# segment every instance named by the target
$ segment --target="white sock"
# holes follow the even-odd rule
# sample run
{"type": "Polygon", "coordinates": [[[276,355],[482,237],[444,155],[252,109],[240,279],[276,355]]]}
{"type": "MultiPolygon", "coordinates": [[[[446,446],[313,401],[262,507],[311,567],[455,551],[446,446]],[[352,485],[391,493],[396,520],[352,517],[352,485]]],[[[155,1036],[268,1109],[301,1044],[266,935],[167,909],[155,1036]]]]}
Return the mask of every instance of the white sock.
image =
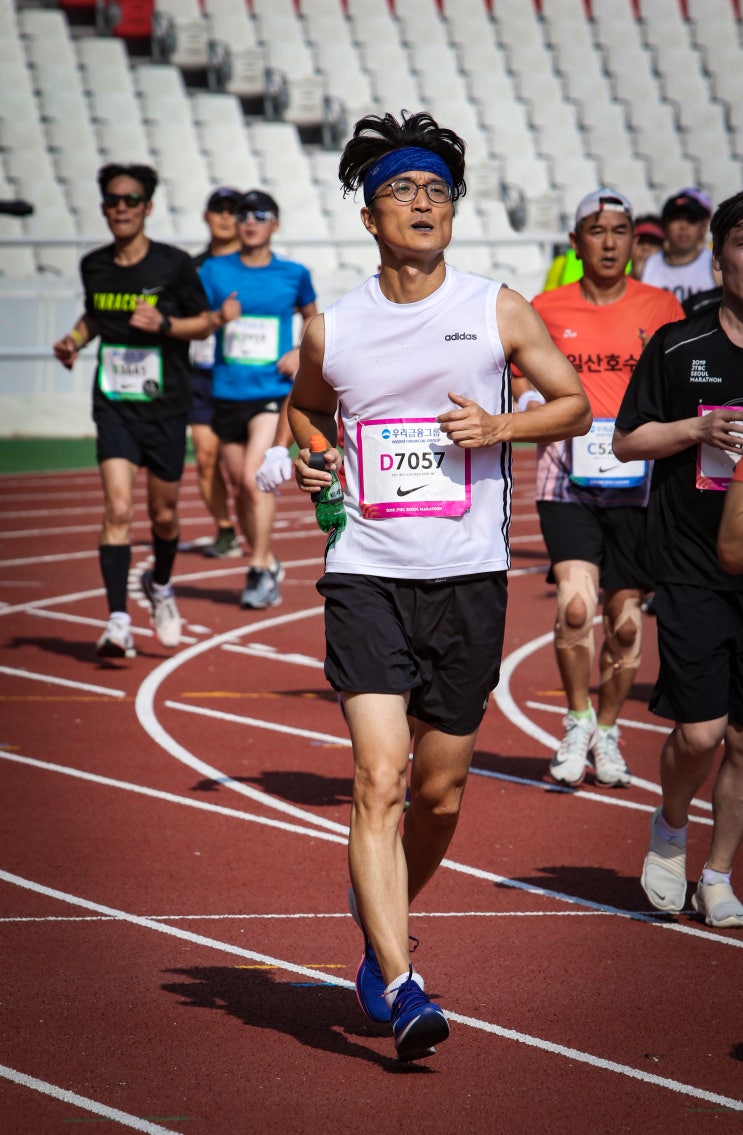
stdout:
{"type": "Polygon", "coordinates": [[[410,979],[416,982],[423,991],[424,983],[422,976],[414,971],[411,976],[411,972],[407,970],[392,981],[387,987],[384,992],[384,996],[388,1006],[391,1009],[396,997],[398,989],[410,979]]]}
{"type": "Polygon", "coordinates": [[[173,587],[170,581],[166,584],[158,584],[153,580],[151,584],[151,589],[154,594],[159,597],[170,597],[173,592],[173,587]]]}
{"type": "Polygon", "coordinates": [[[127,626],[131,625],[131,617],[127,612],[117,611],[111,611],[108,619],[113,619],[127,626]]]}
{"type": "Polygon", "coordinates": [[[681,828],[674,828],[666,821],[661,810],[658,816],[656,823],[656,830],[663,840],[670,843],[674,841],[680,844],[686,845],[688,829],[688,823],[681,828]]]}
{"type": "Polygon", "coordinates": [[[726,873],[716,871],[705,866],[702,871],[701,882],[704,885],[710,885],[722,883],[730,884],[731,880],[731,871],[726,873]]]}

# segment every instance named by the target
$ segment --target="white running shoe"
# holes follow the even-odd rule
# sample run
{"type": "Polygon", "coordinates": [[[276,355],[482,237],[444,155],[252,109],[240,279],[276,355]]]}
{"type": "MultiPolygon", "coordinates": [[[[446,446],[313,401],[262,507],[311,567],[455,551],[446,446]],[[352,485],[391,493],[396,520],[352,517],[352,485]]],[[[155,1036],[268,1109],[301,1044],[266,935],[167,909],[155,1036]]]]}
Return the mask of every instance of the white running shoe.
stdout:
{"type": "Polygon", "coordinates": [[[620,730],[616,724],[607,729],[597,726],[591,749],[596,779],[602,785],[612,787],[628,787],[631,782],[631,775],[619,749],[620,730]]]}
{"type": "Polygon", "coordinates": [[[743,927],[743,906],[734,893],[731,885],[726,882],[703,884],[700,878],[696,892],[692,897],[691,901],[693,909],[698,913],[703,916],[707,925],[718,928],[730,928],[743,927]]]}
{"type": "Polygon", "coordinates": [[[167,592],[163,593],[155,587],[152,569],[143,573],[141,583],[143,592],[150,603],[152,611],[152,620],[155,632],[162,645],[171,648],[178,646],[181,638],[182,622],[175,601],[172,584],[167,592]]]}
{"type": "Polygon", "coordinates": [[[575,787],[584,780],[587,756],[595,737],[596,729],[596,713],[591,707],[590,716],[577,717],[569,712],[563,719],[565,734],[556,753],[550,762],[549,771],[553,779],[559,783],[575,787]]]}
{"type": "Polygon", "coordinates": [[[113,615],[109,619],[103,632],[97,641],[95,649],[97,657],[110,658],[136,658],[136,651],[133,640],[128,619],[113,615]]]}
{"type": "Polygon", "coordinates": [[[663,838],[657,830],[657,824],[663,808],[658,807],[653,814],[650,825],[651,834],[649,850],[644,862],[641,878],[641,885],[652,905],[658,910],[678,913],[684,908],[687,884],[686,871],[686,844],[677,839],[669,841],[663,838]]]}

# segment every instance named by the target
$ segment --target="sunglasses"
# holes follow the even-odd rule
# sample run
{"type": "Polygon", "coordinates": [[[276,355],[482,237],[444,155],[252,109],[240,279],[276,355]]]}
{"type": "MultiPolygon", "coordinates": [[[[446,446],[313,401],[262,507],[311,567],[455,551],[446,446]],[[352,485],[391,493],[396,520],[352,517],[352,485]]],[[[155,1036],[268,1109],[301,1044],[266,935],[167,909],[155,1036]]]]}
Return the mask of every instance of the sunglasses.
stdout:
{"type": "Polygon", "coordinates": [[[237,222],[241,224],[250,221],[260,224],[268,223],[277,219],[272,211],[254,210],[256,211],[237,211],[236,216],[237,222]]]}
{"type": "Polygon", "coordinates": [[[209,208],[208,212],[215,214],[234,214],[235,210],[235,204],[228,201],[224,201],[215,204],[209,208]]]}
{"type": "Polygon", "coordinates": [[[107,208],[116,208],[121,201],[129,208],[133,209],[145,202],[144,196],[138,193],[120,194],[107,192],[103,194],[103,205],[107,208]]]}

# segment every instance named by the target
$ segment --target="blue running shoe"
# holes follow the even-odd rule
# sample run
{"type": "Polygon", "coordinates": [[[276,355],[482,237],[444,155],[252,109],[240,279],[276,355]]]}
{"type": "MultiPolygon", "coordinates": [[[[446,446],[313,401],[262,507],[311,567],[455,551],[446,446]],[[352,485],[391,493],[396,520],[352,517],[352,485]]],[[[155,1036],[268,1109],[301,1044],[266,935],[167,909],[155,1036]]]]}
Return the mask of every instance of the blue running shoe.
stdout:
{"type": "Polygon", "coordinates": [[[354,893],[352,887],[348,894],[348,905],[353,918],[364,934],[365,948],[355,979],[355,985],[357,996],[361,1009],[368,1018],[379,1023],[388,1023],[391,1019],[391,1012],[384,996],[385,982],[373,948],[367,937],[357,909],[354,893]]]}
{"type": "Polygon", "coordinates": [[[365,937],[365,950],[356,974],[355,985],[358,1000],[362,1010],[369,1019],[379,1023],[388,1023],[391,1019],[391,1011],[384,996],[385,982],[371,943],[365,937]]]}
{"type": "Polygon", "coordinates": [[[435,1051],[435,1044],[442,1042],[449,1036],[449,1024],[441,1008],[430,1000],[423,990],[414,979],[411,965],[409,979],[399,987],[391,1012],[393,1033],[398,1059],[402,1061],[410,1061],[432,1055],[435,1051]]]}

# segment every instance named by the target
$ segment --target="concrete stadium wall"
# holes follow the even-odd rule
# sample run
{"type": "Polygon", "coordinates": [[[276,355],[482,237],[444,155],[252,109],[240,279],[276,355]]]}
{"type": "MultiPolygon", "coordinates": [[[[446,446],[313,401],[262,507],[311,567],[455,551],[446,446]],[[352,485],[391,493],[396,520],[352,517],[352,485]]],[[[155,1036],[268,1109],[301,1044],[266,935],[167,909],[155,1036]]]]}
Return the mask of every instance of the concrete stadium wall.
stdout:
{"type": "Polygon", "coordinates": [[[82,297],[75,282],[37,286],[14,281],[12,289],[6,283],[0,291],[0,437],[83,437],[95,435],[90,414],[92,380],[95,355],[94,349],[85,350],[72,371],[68,371],[57,362],[52,353],[52,344],[74,324],[82,309],[82,297]]]}

